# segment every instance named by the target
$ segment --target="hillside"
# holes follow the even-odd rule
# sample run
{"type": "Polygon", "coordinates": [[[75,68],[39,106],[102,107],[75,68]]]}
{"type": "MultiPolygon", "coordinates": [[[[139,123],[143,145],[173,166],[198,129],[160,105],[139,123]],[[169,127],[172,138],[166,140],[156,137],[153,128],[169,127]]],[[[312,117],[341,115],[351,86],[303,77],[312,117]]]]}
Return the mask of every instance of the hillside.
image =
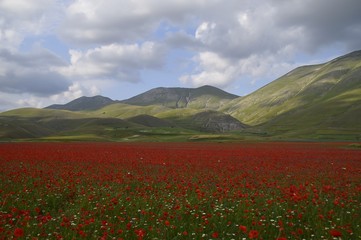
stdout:
{"type": "MultiPolygon", "coordinates": [[[[157,141],[166,139],[170,141],[177,140],[183,141],[203,132],[218,132],[219,130],[209,127],[205,127],[200,124],[193,124],[193,114],[218,107],[238,96],[233,95],[211,86],[204,86],[196,89],[188,88],[156,88],[125,101],[116,101],[103,96],[81,97],[65,104],[52,105],[42,109],[36,109],[32,108],[11,110],[0,114],[0,139],[32,139],[55,140],[107,140],[132,141],[137,140],[142,141],[151,139],[157,141]],[[188,101],[186,105],[182,105],[185,99],[188,101]],[[186,119],[180,120],[185,113],[186,119]],[[177,102],[171,102],[176,98],[177,102]]],[[[227,125],[227,121],[223,121],[222,132],[235,129],[227,125]]]]}
{"type": "Polygon", "coordinates": [[[163,87],[152,89],[146,92],[133,97],[126,100],[121,101],[121,103],[140,106],[159,105],[171,108],[184,108],[207,109],[216,109],[222,106],[231,100],[237,98],[238,96],[228,93],[220,89],[210,86],[204,86],[197,88],[163,88],[163,87]]]}
{"type": "Polygon", "coordinates": [[[18,139],[28,139],[37,138],[54,134],[56,132],[42,126],[37,122],[33,120],[27,118],[13,117],[0,116],[0,140],[3,141],[18,139]]]}
{"type": "Polygon", "coordinates": [[[94,111],[88,112],[90,111],[86,111],[87,114],[91,114],[94,117],[113,117],[125,119],[144,114],[153,116],[161,112],[163,112],[169,110],[169,108],[163,106],[157,105],[142,106],[130,105],[122,103],[115,103],[94,111]]]}
{"type": "Polygon", "coordinates": [[[222,133],[232,131],[242,130],[246,128],[247,128],[247,126],[231,116],[220,112],[214,111],[206,111],[195,114],[191,118],[191,122],[200,129],[204,131],[222,133]]]}
{"type": "Polygon", "coordinates": [[[310,140],[361,140],[361,80],[361,51],[356,51],[322,64],[299,67],[245,97],[240,97],[211,86],[205,86],[197,88],[155,88],[126,100],[118,101],[102,96],[82,97],[62,105],[52,105],[44,109],[24,108],[0,113],[0,140],[24,139],[51,140],[142,141],[186,141],[194,139],[243,140],[305,139],[310,140]]]}
{"type": "Polygon", "coordinates": [[[297,137],[317,134],[321,135],[346,134],[353,133],[351,137],[357,137],[361,132],[361,89],[361,51],[357,51],[335,59],[329,62],[317,65],[300,67],[294,70],[256,91],[242,98],[231,101],[224,107],[221,110],[231,115],[244,123],[255,126],[261,126],[262,129],[272,134],[284,134],[297,137]]]}
{"type": "Polygon", "coordinates": [[[84,118],[88,116],[86,113],[83,113],[66,110],[47,109],[27,108],[21,108],[12,110],[0,113],[0,116],[4,117],[9,117],[30,118],[38,119],[42,118],[50,118],[67,119],[71,119],[84,118]]]}
{"type": "Polygon", "coordinates": [[[95,118],[90,115],[83,113],[64,110],[45,109],[25,108],[4,112],[0,114],[0,139],[27,139],[42,138],[73,139],[81,139],[104,140],[108,139],[111,135],[114,129],[124,129],[142,127],[137,124],[116,118],[95,118]]]}
{"type": "Polygon", "coordinates": [[[66,104],[57,104],[51,105],[45,108],[46,109],[53,109],[64,110],[75,111],[94,110],[99,109],[103,107],[117,102],[109,98],[97,95],[98,96],[88,97],[84,96],[76,99],[66,104]]]}
{"type": "Polygon", "coordinates": [[[127,121],[131,122],[145,126],[150,127],[174,127],[174,124],[171,122],[148,115],[144,114],[141,114],[127,119],[127,121]]]}

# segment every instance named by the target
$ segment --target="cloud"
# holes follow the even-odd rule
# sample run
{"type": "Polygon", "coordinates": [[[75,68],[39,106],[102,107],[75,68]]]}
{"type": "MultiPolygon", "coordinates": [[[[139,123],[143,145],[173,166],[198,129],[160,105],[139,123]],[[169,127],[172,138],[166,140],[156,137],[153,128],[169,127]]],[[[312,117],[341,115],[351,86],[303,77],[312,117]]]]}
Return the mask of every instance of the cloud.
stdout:
{"type": "MultiPolygon", "coordinates": [[[[331,0],[323,0],[317,1],[305,0],[275,1],[244,1],[240,4],[219,5],[216,15],[212,14],[206,15],[199,24],[194,34],[194,38],[198,43],[191,46],[200,46],[193,49],[196,53],[195,61],[196,68],[193,73],[186,74],[179,79],[183,82],[193,83],[193,85],[210,84],[221,86],[226,86],[234,82],[250,76],[255,81],[262,78],[270,79],[278,77],[280,73],[284,72],[297,65],[296,55],[306,53],[314,56],[323,49],[336,45],[349,51],[361,48],[361,42],[355,39],[361,39],[361,2],[357,0],[347,0],[343,1],[331,0]]],[[[186,49],[190,44],[189,37],[173,35],[172,42],[177,42],[178,47],[183,44],[186,49]]]]}
{"type": "Polygon", "coordinates": [[[31,107],[42,108],[50,105],[54,103],[66,103],[82,96],[92,96],[96,95],[100,93],[100,89],[95,86],[88,83],[84,85],[83,83],[75,82],[69,86],[66,90],[57,94],[46,96],[40,96],[29,93],[14,94],[8,93],[1,93],[0,104],[0,112],[5,111],[11,109],[23,107],[31,107]]]}
{"type": "Polygon", "coordinates": [[[61,92],[67,89],[69,85],[69,80],[55,70],[56,67],[64,66],[64,62],[50,52],[44,49],[39,48],[27,53],[23,53],[16,51],[0,50],[0,92],[16,94],[28,93],[40,96],[47,96],[61,92]]]}
{"type": "Polygon", "coordinates": [[[270,78],[274,76],[280,76],[285,70],[287,71],[297,66],[296,65],[277,61],[287,54],[284,52],[280,52],[274,55],[262,54],[255,54],[248,57],[237,60],[230,58],[223,57],[213,52],[202,52],[193,59],[198,64],[196,70],[192,73],[181,76],[179,80],[185,84],[191,84],[194,86],[200,86],[209,84],[220,87],[225,87],[236,81],[242,81],[242,78],[247,79],[253,79],[253,82],[262,78],[270,78]]]}
{"type": "Polygon", "coordinates": [[[22,42],[27,35],[38,35],[48,31],[50,29],[58,22],[61,15],[62,9],[57,0],[39,0],[35,1],[21,0],[2,0],[0,3],[0,44],[1,48],[16,49],[22,42]]]}
{"type": "Polygon", "coordinates": [[[194,0],[190,1],[178,0],[163,1],[155,0],[140,0],[136,1],[118,0],[108,0],[104,1],[90,0],[76,0],[67,7],[65,19],[59,31],[60,35],[66,40],[73,43],[82,44],[110,44],[116,42],[125,42],[142,40],[151,37],[160,24],[165,22],[171,25],[181,25],[192,20],[199,14],[203,12],[215,3],[220,2],[219,0],[194,0]]]}
{"type": "Polygon", "coordinates": [[[88,95],[92,96],[97,95],[100,93],[100,89],[99,89],[94,85],[82,85],[84,84],[78,82],[74,82],[71,86],[68,87],[67,91],[57,94],[51,96],[50,98],[53,102],[60,103],[65,103],[76,98],[78,98],[82,96],[88,96],[88,95]]]}
{"type": "Polygon", "coordinates": [[[0,0],[0,88],[1,96],[20,95],[22,104],[46,103],[45,98],[51,96],[52,102],[85,94],[98,93],[116,81],[137,83],[153,82],[141,73],[145,70],[167,70],[172,67],[178,74],[181,64],[188,60],[186,71],[179,79],[185,84],[198,85],[210,84],[222,87],[228,87],[242,81],[272,80],[294,67],[305,63],[297,57],[318,58],[320,52],[331,50],[337,53],[361,49],[361,2],[357,0],[261,0],[257,1],[251,0],[171,0],[167,1],[153,0],[103,0],[39,0],[30,2],[26,0],[0,0]],[[48,51],[41,47],[24,52],[25,48],[35,43],[49,47],[48,51]],[[63,49],[70,50],[68,59],[63,49]],[[58,43],[51,42],[47,39],[56,39],[58,43]],[[58,53],[62,60],[51,52],[58,53]]]}
{"type": "Polygon", "coordinates": [[[184,31],[176,31],[178,32],[173,32],[167,35],[165,40],[164,42],[168,47],[172,49],[175,48],[182,48],[191,50],[196,51],[198,51],[202,49],[204,45],[199,41],[192,35],[189,34],[184,31]]]}
{"type": "Polygon", "coordinates": [[[186,83],[191,83],[196,86],[199,86],[208,84],[222,87],[226,85],[237,77],[237,69],[235,69],[234,65],[230,64],[229,60],[222,57],[212,52],[201,52],[194,60],[198,62],[200,71],[196,73],[189,75],[185,75],[180,78],[181,82],[186,83]]]}
{"type": "Polygon", "coordinates": [[[165,54],[165,49],[160,45],[153,42],[146,42],[142,44],[112,44],[106,45],[85,51],[74,50],[70,50],[71,60],[70,66],[60,68],[59,70],[61,73],[70,77],[88,80],[96,79],[103,80],[112,80],[132,82],[136,82],[140,81],[140,71],[143,69],[160,69],[163,65],[165,54]]]}
{"type": "MultiPolygon", "coordinates": [[[[310,50],[316,51],[328,45],[340,42],[344,44],[346,47],[356,39],[360,39],[361,30],[361,2],[357,0],[347,0],[343,1],[333,0],[320,0],[315,2],[311,0],[271,1],[258,1],[256,2],[248,0],[241,4],[225,5],[219,4],[217,16],[211,15],[206,16],[198,26],[195,33],[195,38],[208,47],[208,51],[213,51],[228,57],[233,57],[238,58],[247,57],[253,54],[269,52],[270,53],[277,52],[286,46],[292,46],[299,51],[310,50]]],[[[360,41],[357,47],[361,47],[360,41]]]]}
{"type": "Polygon", "coordinates": [[[309,0],[299,1],[294,0],[292,1],[282,1],[274,15],[275,24],[286,31],[290,29],[298,28],[302,30],[303,37],[299,39],[303,42],[298,42],[299,46],[310,51],[314,51],[328,44],[332,44],[338,42],[345,44],[346,48],[361,47],[360,40],[357,46],[354,46],[354,39],[360,39],[361,35],[360,28],[361,30],[361,2],[357,0],[346,0],[342,1],[334,0],[323,0],[313,1],[309,0]]]}
{"type": "Polygon", "coordinates": [[[0,112],[10,109],[14,108],[14,102],[9,100],[10,99],[6,98],[8,97],[2,94],[2,97],[0,99],[0,112]]]}

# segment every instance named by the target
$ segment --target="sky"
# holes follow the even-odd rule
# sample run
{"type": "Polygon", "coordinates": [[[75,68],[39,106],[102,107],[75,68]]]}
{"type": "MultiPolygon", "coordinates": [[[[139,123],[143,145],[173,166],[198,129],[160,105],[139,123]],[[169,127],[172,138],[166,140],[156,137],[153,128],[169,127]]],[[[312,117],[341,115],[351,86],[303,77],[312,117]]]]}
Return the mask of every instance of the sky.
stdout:
{"type": "Polygon", "coordinates": [[[23,107],[44,107],[54,103],[65,103],[81,96],[103,95],[117,100],[125,99],[156,87],[198,87],[204,85],[212,85],[241,96],[247,95],[301,65],[322,63],[344,54],[361,49],[361,0],[141,0],[0,0],[0,111],[23,107]]]}

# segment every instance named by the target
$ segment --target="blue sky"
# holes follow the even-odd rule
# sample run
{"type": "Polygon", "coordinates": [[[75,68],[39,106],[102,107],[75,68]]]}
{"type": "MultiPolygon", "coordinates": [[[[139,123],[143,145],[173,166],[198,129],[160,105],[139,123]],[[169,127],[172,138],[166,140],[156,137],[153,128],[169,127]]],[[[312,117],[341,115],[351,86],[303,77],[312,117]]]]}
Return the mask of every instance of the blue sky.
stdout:
{"type": "Polygon", "coordinates": [[[84,95],[90,96],[99,94],[120,100],[130,97],[155,87],[197,87],[208,84],[242,96],[252,92],[296,67],[307,64],[321,63],[343,54],[361,49],[361,0],[355,0],[205,0],[48,0],[0,0],[0,111],[22,107],[42,107],[55,103],[64,103],[84,95]]]}

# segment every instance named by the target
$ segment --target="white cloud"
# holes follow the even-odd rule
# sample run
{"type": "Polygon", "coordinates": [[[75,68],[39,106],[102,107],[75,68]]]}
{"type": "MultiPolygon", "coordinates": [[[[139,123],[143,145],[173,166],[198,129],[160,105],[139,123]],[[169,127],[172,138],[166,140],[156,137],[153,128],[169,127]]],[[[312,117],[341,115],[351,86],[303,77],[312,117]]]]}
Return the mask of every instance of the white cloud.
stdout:
{"type": "MultiPolygon", "coordinates": [[[[196,70],[190,74],[186,74],[180,78],[182,82],[190,82],[194,85],[213,84],[220,86],[226,86],[243,78],[256,80],[261,79],[274,79],[292,67],[297,65],[297,54],[315,55],[323,49],[337,44],[345,49],[339,51],[361,49],[361,42],[354,39],[361,39],[361,2],[357,0],[347,0],[343,1],[331,0],[313,1],[309,0],[275,1],[246,1],[225,5],[219,4],[217,14],[208,14],[198,26],[194,34],[194,38],[199,41],[198,48],[194,43],[196,55],[196,70]],[[221,62],[223,67],[218,67],[221,62]]],[[[183,46],[188,47],[188,40],[183,46]]]]}
{"type": "Polygon", "coordinates": [[[19,107],[19,106],[15,104],[12,98],[7,94],[1,94],[0,103],[0,112],[1,112],[18,107],[19,107]]]}
{"type": "Polygon", "coordinates": [[[36,95],[49,96],[49,95],[58,93],[66,90],[69,84],[69,80],[55,70],[56,67],[64,66],[64,62],[52,53],[42,48],[37,48],[27,53],[23,53],[18,51],[0,50],[0,92],[12,93],[15,94],[30,93],[36,95]]]}
{"type": "Polygon", "coordinates": [[[242,81],[242,78],[247,79],[252,79],[256,81],[264,78],[269,79],[276,76],[279,76],[286,71],[290,70],[296,66],[296,65],[284,62],[280,62],[279,59],[285,58],[288,54],[287,49],[282,50],[274,55],[262,54],[255,54],[248,57],[240,59],[236,61],[230,58],[226,58],[213,52],[201,52],[198,56],[193,59],[198,63],[198,68],[194,73],[181,76],[179,80],[185,84],[189,83],[196,87],[209,84],[220,87],[225,87],[238,80],[242,81]]]}
{"type": "Polygon", "coordinates": [[[87,80],[93,80],[97,79],[102,80],[106,79],[111,80],[134,82],[140,81],[140,71],[143,69],[158,69],[162,67],[164,62],[165,50],[162,46],[153,42],[146,42],[142,44],[112,44],[106,45],[85,51],[74,50],[70,50],[71,60],[71,65],[66,67],[59,68],[59,72],[73,78],[79,78],[87,80]]]}
{"type": "Polygon", "coordinates": [[[65,103],[70,101],[76,98],[78,98],[82,96],[92,96],[97,95],[102,91],[99,89],[94,85],[85,85],[81,83],[77,82],[75,82],[70,86],[69,86],[67,91],[62,92],[62,93],[50,96],[51,101],[53,102],[60,103],[65,103]]]}
{"type": "Polygon", "coordinates": [[[200,86],[208,84],[221,87],[225,86],[231,82],[234,81],[238,74],[237,73],[238,71],[232,63],[227,59],[220,56],[213,52],[202,52],[194,59],[199,65],[199,71],[193,74],[188,75],[184,75],[180,78],[181,82],[186,83],[191,83],[196,86],[200,86]]]}
{"type": "Polygon", "coordinates": [[[22,42],[27,35],[36,35],[44,33],[54,26],[59,20],[62,10],[62,9],[56,0],[39,0],[35,1],[21,0],[2,0],[0,3],[0,48],[16,49],[22,42]]]}
{"type": "Polygon", "coordinates": [[[0,112],[5,110],[23,107],[31,107],[42,108],[50,105],[56,103],[63,104],[82,96],[92,96],[97,95],[102,91],[94,85],[88,83],[84,84],[76,82],[68,87],[68,89],[58,94],[51,95],[47,96],[38,96],[31,94],[27,93],[17,94],[17,95],[5,93],[1,93],[2,98],[0,100],[0,112]]]}
{"type": "MultiPolygon", "coordinates": [[[[171,0],[167,1],[155,0],[39,0],[35,1],[21,0],[0,0],[0,87],[1,97],[14,96],[10,102],[17,97],[21,99],[21,104],[43,104],[45,97],[51,96],[52,101],[74,98],[84,94],[98,93],[116,81],[136,82],[153,81],[141,79],[143,70],[163,70],[163,66],[176,68],[175,64],[179,58],[193,56],[186,71],[180,79],[183,83],[197,85],[209,84],[225,87],[244,80],[274,79],[297,65],[306,63],[298,59],[298,55],[319,58],[317,54],[335,45],[341,49],[334,52],[345,52],[361,48],[361,0],[291,0],[287,1],[275,0],[225,0],[171,0]],[[52,53],[64,51],[69,50],[70,59],[61,59],[52,53]],[[39,48],[28,49],[35,41],[50,49],[39,48]],[[62,41],[62,46],[47,40],[48,37],[62,41]]],[[[67,56],[65,52],[60,56],[67,56]]],[[[178,61],[184,63],[184,59],[178,61]]]]}
{"type": "Polygon", "coordinates": [[[135,41],[150,37],[157,28],[161,22],[168,22],[171,24],[182,24],[189,18],[193,18],[199,13],[206,9],[214,3],[220,1],[210,0],[194,0],[190,1],[178,0],[161,1],[159,0],[140,0],[136,1],[120,0],[107,0],[103,1],[91,0],[76,0],[67,7],[65,20],[62,25],[60,32],[63,38],[70,42],[81,44],[110,44],[116,42],[120,42],[135,41]]]}
{"type": "Polygon", "coordinates": [[[16,105],[23,107],[29,107],[42,108],[44,105],[44,99],[41,100],[41,98],[33,96],[29,96],[27,97],[23,97],[19,99],[16,101],[16,105]]]}

